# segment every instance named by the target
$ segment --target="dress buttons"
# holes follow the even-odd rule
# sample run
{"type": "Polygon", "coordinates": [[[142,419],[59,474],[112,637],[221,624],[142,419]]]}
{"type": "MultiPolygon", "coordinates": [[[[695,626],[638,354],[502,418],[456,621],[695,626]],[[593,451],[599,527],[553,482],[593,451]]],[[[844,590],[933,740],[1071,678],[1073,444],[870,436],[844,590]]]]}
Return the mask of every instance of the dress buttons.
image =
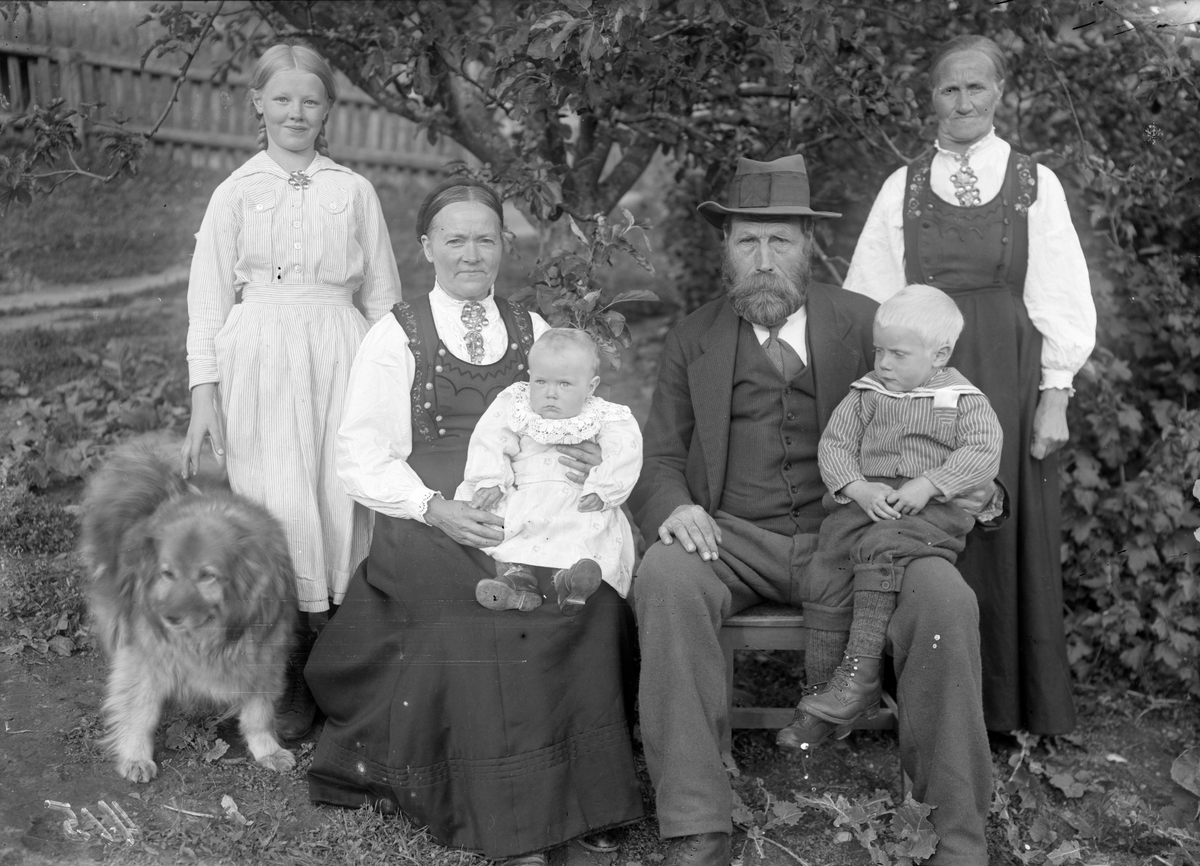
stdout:
{"type": "Polygon", "coordinates": [[[1009,225],[1010,223],[1010,219],[1006,217],[1006,218],[1003,219],[1003,224],[1005,225],[1009,225]]]}
{"type": "Polygon", "coordinates": [[[1009,238],[1005,237],[1001,237],[1001,244],[1005,244],[1009,243],[1009,238]]]}
{"type": "Polygon", "coordinates": [[[301,207],[301,203],[298,201],[293,201],[291,206],[294,208],[298,208],[301,207]]]}
{"type": "Polygon", "coordinates": [[[302,268],[299,264],[293,266],[293,271],[297,273],[301,272],[302,268]]]}
{"type": "Polygon", "coordinates": [[[293,227],[297,228],[301,227],[301,222],[297,220],[292,223],[293,227]]]}
{"type": "Polygon", "coordinates": [[[881,589],[886,590],[890,589],[891,584],[890,581],[885,580],[880,582],[881,589]]]}
{"type": "Polygon", "coordinates": [[[261,211],[263,210],[263,206],[262,204],[258,204],[255,206],[257,211],[261,211]]]}
{"type": "Polygon", "coordinates": [[[294,249],[299,250],[301,249],[302,244],[299,242],[295,242],[293,245],[294,249]]]}
{"type": "Polygon", "coordinates": [[[426,410],[430,409],[432,405],[431,402],[425,402],[423,406],[426,410]]]}

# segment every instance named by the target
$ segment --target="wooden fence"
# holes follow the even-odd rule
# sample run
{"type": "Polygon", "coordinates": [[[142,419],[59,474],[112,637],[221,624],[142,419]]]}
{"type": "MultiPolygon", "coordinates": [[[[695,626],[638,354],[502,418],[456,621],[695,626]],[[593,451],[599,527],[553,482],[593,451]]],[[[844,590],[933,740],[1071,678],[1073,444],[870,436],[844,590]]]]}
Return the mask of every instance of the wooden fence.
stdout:
{"type": "MultiPolygon", "coordinates": [[[[148,36],[124,37],[128,45],[113,45],[122,29],[119,18],[108,39],[86,35],[78,19],[112,15],[126,9],[125,19],[135,22],[150,4],[140,3],[92,3],[51,3],[48,11],[18,27],[18,22],[0,20],[0,119],[61,96],[70,105],[105,102],[93,118],[128,118],[127,128],[148,132],[168,103],[180,67],[161,60],[148,60],[143,68],[138,61],[148,36]],[[81,45],[84,39],[101,44],[103,51],[81,45]]],[[[211,72],[194,66],[187,74],[170,115],[156,134],[153,149],[185,162],[229,170],[247,159],[256,150],[257,124],[249,108],[246,74],[231,74],[225,82],[214,82],[211,72]]],[[[339,74],[339,99],[327,124],[332,158],[367,174],[439,172],[450,161],[468,158],[465,151],[447,139],[432,145],[415,125],[383,109],[339,74]]],[[[91,124],[81,119],[75,128],[85,142],[95,132],[91,124]]]]}

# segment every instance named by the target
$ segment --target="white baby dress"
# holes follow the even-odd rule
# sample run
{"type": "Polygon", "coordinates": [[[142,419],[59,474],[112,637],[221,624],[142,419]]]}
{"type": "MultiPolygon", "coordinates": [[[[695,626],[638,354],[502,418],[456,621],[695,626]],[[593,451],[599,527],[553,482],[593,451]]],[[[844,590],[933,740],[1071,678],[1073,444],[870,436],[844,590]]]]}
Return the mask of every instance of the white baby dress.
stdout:
{"type": "Polygon", "coordinates": [[[628,498],[638,478],[642,462],[642,436],[628,407],[590,396],[578,416],[564,419],[546,419],[536,414],[530,407],[528,382],[520,382],[506,388],[481,417],[472,434],[463,481],[455,493],[455,499],[470,501],[477,488],[500,487],[506,496],[492,511],[505,519],[505,540],[483,551],[500,561],[565,569],[583,557],[595,560],[601,567],[603,578],[624,598],[631,587],[634,547],[631,527],[620,506],[628,498]],[[583,485],[570,481],[556,445],[578,443],[595,440],[601,447],[602,463],[593,467],[583,485]],[[583,513],[578,510],[582,496],[595,492],[604,503],[603,511],[583,513]]]}

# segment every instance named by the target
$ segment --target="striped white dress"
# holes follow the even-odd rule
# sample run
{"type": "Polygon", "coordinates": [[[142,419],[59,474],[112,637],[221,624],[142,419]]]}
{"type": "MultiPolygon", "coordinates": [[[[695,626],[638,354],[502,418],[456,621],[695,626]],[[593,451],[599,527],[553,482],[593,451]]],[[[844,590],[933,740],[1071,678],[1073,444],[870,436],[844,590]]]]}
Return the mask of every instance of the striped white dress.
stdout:
{"type": "Polygon", "coordinates": [[[189,327],[187,344],[190,386],[216,382],[225,418],[226,463],[233,491],[265,504],[284,526],[296,570],[301,610],[321,611],[342,600],[352,571],[369,551],[371,515],[348,496],[336,475],[334,449],[351,365],[365,331],[400,299],[400,279],[377,195],[368,180],[320,155],[308,166],[309,186],[290,185],[288,173],[263,151],[239,168],[215,190],[198,234],[188,289],[189,327]],[[355,291],[366,318],[352,302],[355,291]]]}

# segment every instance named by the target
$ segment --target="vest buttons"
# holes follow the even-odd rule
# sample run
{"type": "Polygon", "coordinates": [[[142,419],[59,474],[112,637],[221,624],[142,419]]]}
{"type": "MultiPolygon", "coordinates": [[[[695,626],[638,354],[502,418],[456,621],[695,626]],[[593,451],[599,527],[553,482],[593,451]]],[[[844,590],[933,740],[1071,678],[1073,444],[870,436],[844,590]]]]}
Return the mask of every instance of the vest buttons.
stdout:
{"type": "Polygon", "coordinates": [[[787,417],[787,420],[792,421],[796,420],[795,419],[795,415],[793,412],[789,412],[786,417],[787,417]]]}
{"type": "Polygon", "coordinates": [[[791,485],[790,488],[790,492],[793,494],[797,493],[797,486],[795,485],[791,485]]]}
{"type": "Polygon", "coordinates": [[[791,511],[791,516],[798,518],[800,515],[800,508],[793,508],[791,511]]]}
{"type": "Polygon", "coordinates": [[[789,462],[785,462],[783,466],[784,471],[790,471],[792,468],[792,464],[789,462]]]}
{"type": "Polygon", "coordinates": [[[1003,219],[1003,224],[1005,225],[1009,225],[1010,223],[1010,219],[1006,217],[1006,218],[1003,219]]]}
{"type": "Polygon", "coordinates": [[[789,386],[785,388],[785,394],[790,395],[794,392],[794,389],[789,386]]]}
{"type": "Polygon", "coordinates": [[[1009,243],[1009,238],[1007,237],[1002,237],[1001,240],[1001,244],[1005,244],[1009,243]]]}
{"type": "Polygon", "coordinates": [[[430,409],[432,405],[431,402],[425,402],[423,406],[426,410],[430,409]]]}
{"type": "Polygon", "coordinates": [[[931,228],[931,223],[928,221],[923,221],[921,225],[923,229],[927,229],[931,228]]]}
{"type": "Polygon", "coordinates": [[[785,437],[784,441],[786,442],[784,443],[789,445],[793,443],[791,437],[785,437]]]}

